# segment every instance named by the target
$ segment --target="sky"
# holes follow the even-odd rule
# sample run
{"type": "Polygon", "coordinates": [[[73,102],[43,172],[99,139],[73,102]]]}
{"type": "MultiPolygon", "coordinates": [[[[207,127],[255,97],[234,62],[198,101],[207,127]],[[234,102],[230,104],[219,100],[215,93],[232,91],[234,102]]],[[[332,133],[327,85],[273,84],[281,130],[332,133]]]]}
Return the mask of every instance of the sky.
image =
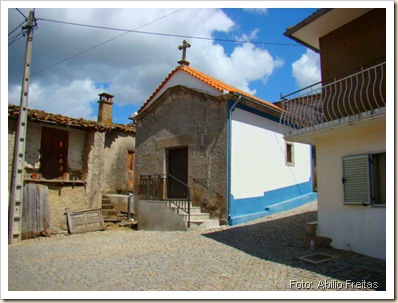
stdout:
{"type": "MultiPolygon", "coordinates": [[[[255,8],[251,9],[233,8],[174,8],[84,8],[35,8],[38,27],[34,32],[30,89],[29,94],[29,107],[72,117],[96,120],[98,108],[98,93],[105,92],[115,95],[113,112],[115,123],[130,123],[128,117],[139,109],[168,74],[177,66],[182,55],[178,48],[184,38],[192,45],[187,51],[187,59],[192,67],[229,84],[270,102],[278,101],[281,93],[286,94],[320,80],[319,55],[309,50],[283,35],[287,27],[294,25],[312,14],[318,8],[255,8]],[[123,29],[136,29],[147,32],[212,38],[208,40],[137,33],[130,33],[57,23],[43,19],[123,29]],[[223,42],[215,39],[262,42],[267,44],[223,42]],[[96,47],[109,39],[113,40],[96,47]]],[[[22,37],[8,46],[8,103],[19,104],[26,39],[22,37]]],[[[8,8],[8,33],[17,27],[25,18],[14,8],[8,8]]],[[[19,8],[26,17],[29,13],[30,8],[19,8]]]]}
{"type": "MultiPolygon", "coordinates": [[[[113,118],[114,123],[130,123],[129,116],[137,111],[170,72],[177,66],[182,54],[178,49],[184,38],[192,45],[187,51],[187,59],[192,67],[213,77],[270,102],[278,101],[280,94],[287,94],[316,82],[320,81],[319,55],[283,35],[287,28],[298,23],[316,11],[318,7],[297,8],[226,8],[154,7],[148,8],[134,7],[135,2],[129,2],[130,8],[81,8],[72,3],[70,8],[47,8],[52,2],[47,2],[47,7],[37,7],[35,11],[38,27],[34,32],[32,58],[31,77],[28,107],[71,117],[97,120],[99,93],[106,92],[114,95],[113,118]],[[122,29],[130,29],[167,35],[157,35],[145,33],[129,33],[53,22],[58,21],[122,29]],[[247,41],[251,43],[221,41],[216,39],[247,41]],[[204,37],[209,39],[186,38],[180,36],[204,37]]],[[[26,38],[22,37],[8,46],[8,102],[19,105],[26,38]]],[[[20,12],[13,7],[8,7],[8,34],[19,25],[29,13],[30,8],[19,7],[20,12]]],[[[255,3],[262,7],[268,2],[262,1],[255,3]]],[[[8,37],[12,37],[19,33],[19,29],[8,37]]]]}

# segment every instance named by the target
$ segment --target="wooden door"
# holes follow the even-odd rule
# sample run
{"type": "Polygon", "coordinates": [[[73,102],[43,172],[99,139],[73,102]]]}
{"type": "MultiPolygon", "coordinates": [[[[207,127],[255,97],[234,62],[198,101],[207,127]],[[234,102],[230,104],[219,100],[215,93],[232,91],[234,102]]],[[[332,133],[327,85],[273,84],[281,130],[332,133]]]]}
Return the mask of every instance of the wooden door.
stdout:
{"type": "Polygon", "coordinates": [[[45,234],[50,226],[50,222],[48,200],[48,190],[47,186],[38,184],[27,183],[24,187],[23,198],[23,202],[22,229],[21,240],[38,237],[44,233],[45,234]]]}
{"type": "Polygon", "coordinates": [[[188,183],[188,147],[183,147],[185,148],[170,149],[168,153],[168,172],[172,177],[168,176],[168,198],[187,198],[187,188],[183,185],[188,183]],[[178,179],[179,181],[175,180],[174,178],[178,179]]]}
{"type": "Polygon", "coordinates": [[[69,135],[68,131],[61,130],[52,128],[42,127],[41,146],[41,172],[43,177],[47,179],[51,179],[60,178],[67,171],[68,149],[68,141],[69,135]]]}

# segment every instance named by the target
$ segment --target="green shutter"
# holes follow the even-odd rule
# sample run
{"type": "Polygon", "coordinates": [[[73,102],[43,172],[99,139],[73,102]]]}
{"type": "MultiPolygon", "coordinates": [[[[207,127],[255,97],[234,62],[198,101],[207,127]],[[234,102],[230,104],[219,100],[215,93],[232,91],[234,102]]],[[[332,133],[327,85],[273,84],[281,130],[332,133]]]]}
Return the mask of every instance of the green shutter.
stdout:
{"type": "Polygon", "coordinates": [[[371,204],[370,198],[369,161],[369,157],[368,153],[363,155],[359,155],[353,156],[343,157],[343,175],[344,197],[344,204],[371,204]]]}

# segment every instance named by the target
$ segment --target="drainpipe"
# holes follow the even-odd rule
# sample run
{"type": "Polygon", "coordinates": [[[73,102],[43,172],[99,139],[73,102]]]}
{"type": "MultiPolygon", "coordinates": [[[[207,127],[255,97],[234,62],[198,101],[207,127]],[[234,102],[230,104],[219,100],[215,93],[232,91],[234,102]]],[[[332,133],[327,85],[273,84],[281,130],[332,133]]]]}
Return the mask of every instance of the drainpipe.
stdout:
{"type": "Polygon", "coordinates": [[[130,221],[130,217],[131,205],[131,198],[135,195],[132,193],[130,193],[128,199],[128,205],[127,216],[127,220],[130,221]]]}
{"type": "Polygon", "coordinates": [[[237,100],[234,103],[229,109],[228,114],[227,138],[227,191],[226,189],[227,195],[226,197],[227,201],[227,211],[226,209],[227,217],[227,222],[229,225],[229,223],[231,216],[231,201],[230,197],[231,185],[231,143],[232,121],[232,112],[236,107],[240,101],[241,97],[241,95],[239,95],[237,100]]]}

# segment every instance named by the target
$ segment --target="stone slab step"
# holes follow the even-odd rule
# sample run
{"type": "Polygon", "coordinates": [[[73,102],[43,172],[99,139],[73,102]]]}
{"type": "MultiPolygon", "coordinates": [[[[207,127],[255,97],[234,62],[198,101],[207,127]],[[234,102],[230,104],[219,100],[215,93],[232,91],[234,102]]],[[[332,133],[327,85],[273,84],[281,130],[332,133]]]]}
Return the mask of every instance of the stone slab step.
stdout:
{"type": "MultiPolygon", "coordinates": [[[[210,220],[210,217],[208,213],[191,213],[190,216],[190,221],[199,221],[210,220]]],[[[187,220],[188,216],[188,215],[184,213],[185,214],[178,214],[184,217],[184,220],[187,220]]]]}
{"type": "MultiPolygon", "coordinates": [[[[201,208],[196,206],[192,206],[191,208],[190,206],[190,210],[191,214],[194,214],[201,213],[201,208]]],[[[171,205],[170,208],[174,210],[177,214],[178,209],[177,206],[173,205],[171,205]]],[[[180,210],[180,213],[186,213],[182,210],[180,210]]]]}
{"type": "Polygon", "coordinates": [[[218,219],[210,219],[208,220],[191,220],[189,230],[199,230],[206,229],[215,228],[220,226],[219,221],[218,219]]]}
{"type": "Polygon", "coordinates": [[[106,209],[114,209],[115,206],[112,204],[102,204],[102,208],[103,210],[106,209]]]}
{"type": "Polygon", "coordinates": [[[120,213],[119,212],[118,210],[110,209],[102,209],[102,212],[103,216],[108,216],[108,217],[112,216],[116,216],[120,213]]]}
{"type": "Polygon", "coordinates": [[[109,217],[104,217],[103,220],[104,218],[104,222],[109,222],[114,223],[121,222],[121,218],[109,217]]]}

